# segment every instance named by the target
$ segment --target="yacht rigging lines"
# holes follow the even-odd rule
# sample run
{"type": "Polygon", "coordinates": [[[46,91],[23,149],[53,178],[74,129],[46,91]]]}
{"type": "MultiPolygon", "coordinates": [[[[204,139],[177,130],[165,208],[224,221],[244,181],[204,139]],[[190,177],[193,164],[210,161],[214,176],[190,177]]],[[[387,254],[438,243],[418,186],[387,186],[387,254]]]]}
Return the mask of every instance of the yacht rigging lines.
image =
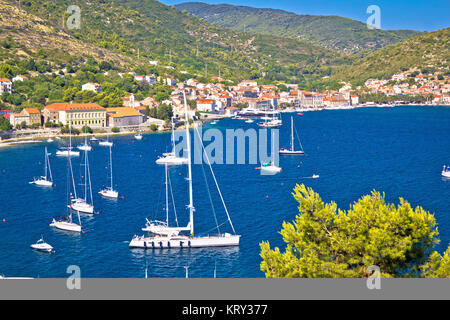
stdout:
{"type": "Polygon", "coordinates": [[[42,176],[38,178],[34,178],[32,182],[30,182],[30,184],[34,184],[40,186],[48,187],[52,187],[53,183],[53,179],[50,164],[49,157],[47,149],[47,147],[45,147],[45,161],[44,176],[42,176]]]}
{"type": "Polygon", "coordinates": [[[113,178],[112,159],[112,146],[110,146],[109,149],[110,158],[109,156],[110,177],[110,187],[107,187],[99,192],[99,194],[106,198],[117,199],[118,197],[118,191],[114,190],[113,178]]]}
{"type": "MultiPolygon", "coordinates": [[[[163,154],[163,156],[158,158],[156,161],[157,164],[180,165],[183,165],[188,163],[188,159],[183,157],[180,157],[176,156],[175,151],[175,132],[174,134],[175,129],[175,125],[172,117],[172,134],[171,138],[172,144],[172,151],[168,153],[163,154]]],[[[189,124],[187,121],[185,124],[187,128],[189,124]]]]}
{"type": "Polygon", "coordinates": [[[84,186],[84,198],[78,198],[75,191],[75,198],[72,199],[70,206],[72,209],[82,213],[93,214],[94,212],[93,197],[92,192],[92,188],[89,165],[88,152],[86,149],[84,152],[84,161],[80,166],[84,167],[84,175],[81,180],[85,183],[81,184],[84,186]]]}
{"type": "Polygon", "coordinates": [[[302,146],[299,138],[297,133],[297,137],[301,148],[301,150],[295,150],[294,141],[294,129],[293,118],[291,115],[291,144],[290,149],[281,149],[279,152],[280,155],[292,155],[297,156],[304,155],[303,147],[302,146]]]}
{"type": "MultiPolygon", "coordinates": [[[[67,204],[68,216],[58,217],[53,218],[52,222],[51,222],[50,226],[61,230],[74,232],[81,233],[81,221],[79,213],[77,211],[78,221],[79,225],[73,221],[73,210],[71,205],[72,203],[72,186],[76,199],[76,190],[75,186],[72,166],[71,159],[71,153],[69,153],[67,157],[68,161],[67,170],[67,204]]],[[[71,147],[71,128],[69,125],[69,151],[71,147]]]]}
{"type": "MultiPolygon", "coordinates": [[[[233,231],[233,234],[227,233],[216,236],[194,236],[194,215],[195,209],[193,201],[192,167],[191,158],[191,141],[190,137],[189,126],[186,125],[186,136],[188,159],[187,157],[188,170],[189,198],[189,204],[187,207],[189,211],[189,222],[187,226],[179,231],[189,230],[190,235],[180,235],[175,232],[168,232],[169,226],[162,225],[162,231],[153,230],[154,236],[144,237],[146,236],[134,236],[129,245],[130,248],[156,249],[171,248],[194,248],[211,247],[238,246],[241,236],[235,234],[235,230],[233,225],[215,176],[208,156],[205,151],[206,158],[210,169],[228,218],[228,221],[233,231]]],[[[188,123],[188,110],[186,97],[184,93],[185,117],[186,123],[188,123]]]]}

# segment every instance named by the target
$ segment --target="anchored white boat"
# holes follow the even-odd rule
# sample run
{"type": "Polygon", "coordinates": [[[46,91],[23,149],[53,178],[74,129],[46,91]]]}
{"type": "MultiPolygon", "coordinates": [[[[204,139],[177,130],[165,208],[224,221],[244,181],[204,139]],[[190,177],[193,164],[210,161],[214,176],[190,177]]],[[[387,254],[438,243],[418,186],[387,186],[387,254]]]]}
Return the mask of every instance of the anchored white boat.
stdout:
{"type": "Polygon", "coordinates": [[[80,152],[76,151],[73,151],[72,148],[70,148],[65,149],[61,149],[57,151],[56,150],[56,155],[58,156],[62,156],[69,157],[67,156],[74,157],[78,157],[80,156],[80,152]]]}
{"type": "MultiPolygon", "coordinates": [[[[189,229],[191,235],[175,235],[171,232],[167,235],[158,234],[158,235],[149,237],[143,236],[134,236],[129,245],[130,248],[156,249],[163,248],[190,248],[213,247],[234,246],[238,246],[240,241],[241,236],[235,234],[235,230],[223,198],[207,154],[204,153],[207,160],[226,213],[228,218],[228,221],[234,234],[227,233],[214,236],[194,236],[194,216],[195,208],[193,202],[193,189],[192,176],[191,153],[191,145],[189,127],[186,125],[186,133],[188,160],[188,172],[189,194],[189,204],[187,207],[189,211],[189,222],[186,228],[182,229],[189,229]]],[[[184,99],[186,123],[188,123],[188,110],[186,96],[184,93],[184,99]]],[[[168,226],[164,228],[165,224],[163,224],[163,229],[168,230],[168,226]]],[[[198,130],[194,128],[199,136],[200,136],[198,130]]],[[[219,224],[217,228],[220,234],[219,224]]]]}
{"type": "MultiPolygon", "coordinates": [[[[175,125],[172,117],[172,138],[171,136],[172,144],[172,152],[166,153],[164,153],[162,157],[159,157],[156,161],[157,164],[179,165],[183,165],[188,163],[188,159],[183,157],[179,157],[175,155],[175,139],[174,135],[175,125]]],[[[186,127],[188,127],[187,123],[186,122],[186,127]]]]}
{"type": "Polygon", "coordinates": [[[90,138],[90,141],[98,141],[98,139],[94,136],[90,138]]]}
{"type": "Polygon", "coordinates": [[[113,179],[112,162],[112,147],[110,147],[110,157],[109,161],[110,171],[110,183],[111,181],[110,187],[108,187],[100,191],[99,194],[103,196],[104,197],[116,199],[118,198],[118,193],[115,189],[114,191],[113,179]]]}
{"type": "Polygon", "coordinates": [[[267,163],[268,162],[262,163],[262,164],[260,168],[261,172],[261,174],[266,175],[273,175],[281,172],[282,170],[282,168],[276,165],[275,162],[275,158],[274,139],[274,133],[272,129],[272,139],[271,137],[272,143],[272,161],[267,163]]]}
{"type": "Polygon", "coordinates": [[[295,155],[299,156],[304,155],[303,147],[302,146],[297,134],[297,137],[299,141],[300,146],[302,150],[295,150],[294,145],[294,129],[293,118],[291,115],[291,145],[290,149],[281,149],[279,152],[280,155],[295,155]]]}
{"type": "MultiPolygon", "coordinates": [[[[77,212],[79,224],[76,224],[72,219],[72,210],[71,206],[72,200],[72,187],[76,198],[76,190],[75,186],[72,165],[71,160],[71,156],[69,153],[68,158],[68,186],[67,190],[68,216],[58,217],[53,218],[52,222],[51,222],[50,226],[61,230],[75,232],[81,232],[81,220],[78,212],[77,212]]],[[[69,148],[71,148],[71,136],[69,139],[69,148]]],[[[69,126],[69,134],[71,129],[71,126],[69,126]]]]}
{"type": "Polygon", "coordinates": [[[147,220],[146,226],[141,231],[153,233],[157,235],[166,236],[178,236],[181,231],[190,231],[190,225],[184,228],[178,226],[178,220],[176,212],[176,209],[173,197],[173,193],[172,188],[168,174],[168,164],[165,164],[165,179],[166,201],[165,207],[166,213],[166,221],[157,221],[159,220],[152,221],[147,220]],[[177,227],[170,227],[169,224],[169,184],[171,193],[174,211],[177,227]]]}
{"type": "Polygon", "coordinates": [[[92,151],[92,146],[89,145],[87,141],[87,137],[85,137],[85,141],[84,144],[78,145],[77,148],[78,150],[85,151],[92,151]]]}
{"type": "Polygon", "coordinates": [[[272,118],[268,117],[263,117],[264,120],[266,120],[262,123],[258,123],[258,127],[259,126],[263,128],[278,128],[282,126],[282,120],[277,116],[279,115],[273,108],[272,118]]]}
{"type": "Polygon", "coordinates": [[[51,138],[50,138],[46,141],[49,143],[53,142],[54,140],[51,138]]]}
{"type": "Polygon", "coordinates": [[[75,198],[71,202],[70,206],[73,210],[84,213],[93,214],[94,210],[91,181],[89,163],[88,155],[88,151],[86,149],[84,152],[84,162],[82,162],[81,166],[84,167],[84,176],[82,176],[82,184],[84,187],[84,198],[78,198],[75,192],[75,198]]]}
{"type": "Polygon", "coordinates": [[[445,166],[443,167],[442,176],[446,178],[450,178],[450,166],[445,166]]]}
{"type": "Polygon", "coordinates": [[[38,178],[34,178],[34,180],[29,184],[34,184],[39,186],[52,187],[53,184],[53,180],[51,170],[48,153],[47,151],[47,147],[45,147],[45,163],[44,176],[42,176],[38,178]]]}
{"type": "Polygon", "coordinates": [[[244,122],[246,123],[254,123],[254,120],[250,119],[249,119],[244,122]]]}
{"type": "Polygon", "coordinates": [[[139,132],[133,137],[137,140],[142,140],[143,138],[143,136],[140,129],[140,125],[139,128],[139,132]]]}
{"type": "Polygon", "coordinates": [[[51,253],[55,252],[54,251],[54,248],[49,244],[44,241],[42,237],[41,238],[41,239],[36,242],[37,243],[31,245],[30,247],[35,250],[40,251],[51,253]]]}
{"type": "Polygon", "coordinates": [[[109,136],[107,136],[107,140],[105,141],[100,141],[99,144],[100,146],[104,146],[111,147],[113,146],[113,142],[110,142],[109,140],[109,136]]]}

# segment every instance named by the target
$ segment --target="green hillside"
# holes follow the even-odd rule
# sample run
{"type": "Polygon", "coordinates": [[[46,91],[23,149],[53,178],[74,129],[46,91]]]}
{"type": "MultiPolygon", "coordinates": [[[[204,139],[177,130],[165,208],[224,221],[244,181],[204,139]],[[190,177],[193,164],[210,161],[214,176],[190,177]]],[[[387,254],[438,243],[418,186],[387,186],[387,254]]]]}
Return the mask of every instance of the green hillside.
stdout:
{"type": "Polygon", "coordinates": [[[240,6],[236,6],[225,4],[213,5],[197,2],[186,2],[175,6],[181,11],[186,11],[215,25],[239,31],[243,31],[280,36],[296,39],[308,40],[328,49],[336,50],[347,53],[355,53],[365,51],[372,51],[417,35],[420,32],[405,30],[397,31],[369,30],[365,24],[351,19],[334,16],[322,16],[302,15],[275,9],[263,9],[240,6]]]}
{"type": "Polygon", "coordinates": [[[360,84],[364,81],[370,78],[390,78],[394,73],[402,71],[412,70],[421,72],[425,74],[440,72],[448,74],[450,70],[450,28],[424,34],[397,44],[391,45],[363,58],[356,60],[351,67],[347,66],[339,69],[331,78],[348,81],[352,81],[360,84]]]}
{"type": "MultiPolygon", "coordinates": [[[[164,5],[154,0],[120,0],[84,1],[60,0],[56,1],[46,0],[29,0],[21,2],[21,9],[43,21],[46,28],[51,29],[53,33],[70,40],[78,40],[70,47],[77,47],[79,43],[90,44],[93,52],[100,48],[122,57],[132,58],[130,64],[146,63],[150,60],[158,60],[161,65],[173,65],[178,72],[186,70],[192,74],[206,75],[206,69],[209,75],[221,75],[225,78],[235,80],[247,78],[260,78],[264,74],[267,81],[279,80],[294,82],[300,82],[330,74],[339,65],[349,63],[350,59],[305,41],[300,41],[279,37],[237,32],[212,25],[190,15],[182,13],[173,7],[164,5]],[[67,8],[74,3],[80,7],[82,17],[81,30],[67,30],[63,23],[68,17],[67,8]]],[[[9,34],[13,34],[13,40],[27,45],[30,41],[24,41],[23,28],[10,23],[9,34]]],[[[14,0],[0,0],[4,4],[8,4],[17,8],[18,2],[14,0]]],[[[36,39],[37,45],[41,39],[36,39]]]]}

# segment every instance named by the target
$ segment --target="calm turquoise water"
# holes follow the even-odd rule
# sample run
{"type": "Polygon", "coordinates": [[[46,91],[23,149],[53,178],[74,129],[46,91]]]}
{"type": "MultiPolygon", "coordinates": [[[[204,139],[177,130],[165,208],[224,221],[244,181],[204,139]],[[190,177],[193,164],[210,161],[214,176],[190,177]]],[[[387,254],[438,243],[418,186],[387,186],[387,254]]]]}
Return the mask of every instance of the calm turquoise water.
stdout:
{"type": "MultiPolygon", "coordinates": [[[[442,241],[439,247],[441,251],[448,246],[450,238],[450,182],[442,179],[440,173],[444,164],[450,165],[450,107],[397,107],[313,112],[294,117],[306,153],[305,157],[281,157],[282,173],[276,176],[260,176],[254,165],[215,165],[214,169],[237,232],[242,235],[240,248],[145,251],[128,249],[128,242],[144,225],[145,217],[164,219],[164,168],[154,164],[157,156],[168,149],[170,134],[145,135],[143,141],[135,141],[133,137],[115,138],[113,152],[115,179],[121,198],[117,201],[104,200],[97,193],[107,182],[108,148],[96,146],[90,154],[92,178],[96,210],[99,214],[81,217],[85,234],[75,235],[53,230],[49,226],[52,216],[66,215],[66,158],[50,157],[56,186],[49,191],[27,183],[43,171],[43,144],[0,149],[0,220],[0,236],[3,244],[0,250],[0,273],[7,276],[64,277],[68,265],[81,266],[82,277],[144,277],[145,263],[149,264],[149,277],[184,277],[184,266],[188,264],[190,277],[212,277],[216,263],[218,277],[263,277],[260,271],[259,242],[268,239],[273,246],[283,246],[279,232],[283,221],[292,221],[297,213],[296,203],[290,194],[296,183],[304,183],[312,187],[327,201],[335,200],[341,208],[348,208],[350,203],[374,189],[386,192],[387,200],[398,203],[398,197],[404,197],[414,205],[422,205],[425,209],[435,213],[442,241]],[[57,250],[53,256],[32,251],[29,246],[40,238],[41,234],[57,250]],[[320,180],[307,179],[314,174],[320,174],[320,180]]],[[[209,233],[215,224],[201,166],[197,164],[194,168],[194,199],[196,207],[196,233],[209,233]]],[[[185,206],[187,200],[186,167],[174,167],[169,170],[177,205],[178,217],[181,225],[185,225],[187,220],[185,206]]],[[[225,215],[209,174],[206,174],[219,222],[225,222],[225,215]]],[[[282,148],[289,145],[290,115],[285,114],[280,136],[282,148]]],[[[257,127],[239,120],[225,119],[213,127],[218,128],[257,127]]],[[[78,181],[81,157],[74,159],[74,170],[78,181]]],[[[48,144],[50,153],[55,154],[58,143],[48,144]]],[[[220,231],[230,231],[226,225],[220,231]]]]}

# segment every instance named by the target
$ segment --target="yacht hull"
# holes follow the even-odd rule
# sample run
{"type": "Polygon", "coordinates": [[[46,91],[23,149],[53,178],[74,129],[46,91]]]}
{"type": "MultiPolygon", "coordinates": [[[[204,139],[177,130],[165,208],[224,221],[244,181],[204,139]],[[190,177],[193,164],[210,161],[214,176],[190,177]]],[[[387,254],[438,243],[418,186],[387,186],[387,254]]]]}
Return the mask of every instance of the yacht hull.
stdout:
{"type": "Polygon", "coordinates": [[[183,165],[188,163],[188,159],[186,158],[177,157],[173,156],[165,156],[167,157],[162,157],[156,160],[156,163],[159,164],[178,165],[183,165]]]}
{"type": "Polygon", "coordinates": [[[164,249],[177,248],[181,249],[213,247],[218,247],[239,246],[240,239],[241,235],[234,235],[226,234],[222,236],[200,237],[175,236],[171,237],[134,237],[131,241],[129,245],[130,248],[153,249],[164,249]]]}
{"type": "Polygon", "coordinates": [[[81,232],[81,226],[77,224],[71,222],[61,221],[54,221],[49,225],[52,227],[56,228],[60,230],[75,232],[81,232]]]}

